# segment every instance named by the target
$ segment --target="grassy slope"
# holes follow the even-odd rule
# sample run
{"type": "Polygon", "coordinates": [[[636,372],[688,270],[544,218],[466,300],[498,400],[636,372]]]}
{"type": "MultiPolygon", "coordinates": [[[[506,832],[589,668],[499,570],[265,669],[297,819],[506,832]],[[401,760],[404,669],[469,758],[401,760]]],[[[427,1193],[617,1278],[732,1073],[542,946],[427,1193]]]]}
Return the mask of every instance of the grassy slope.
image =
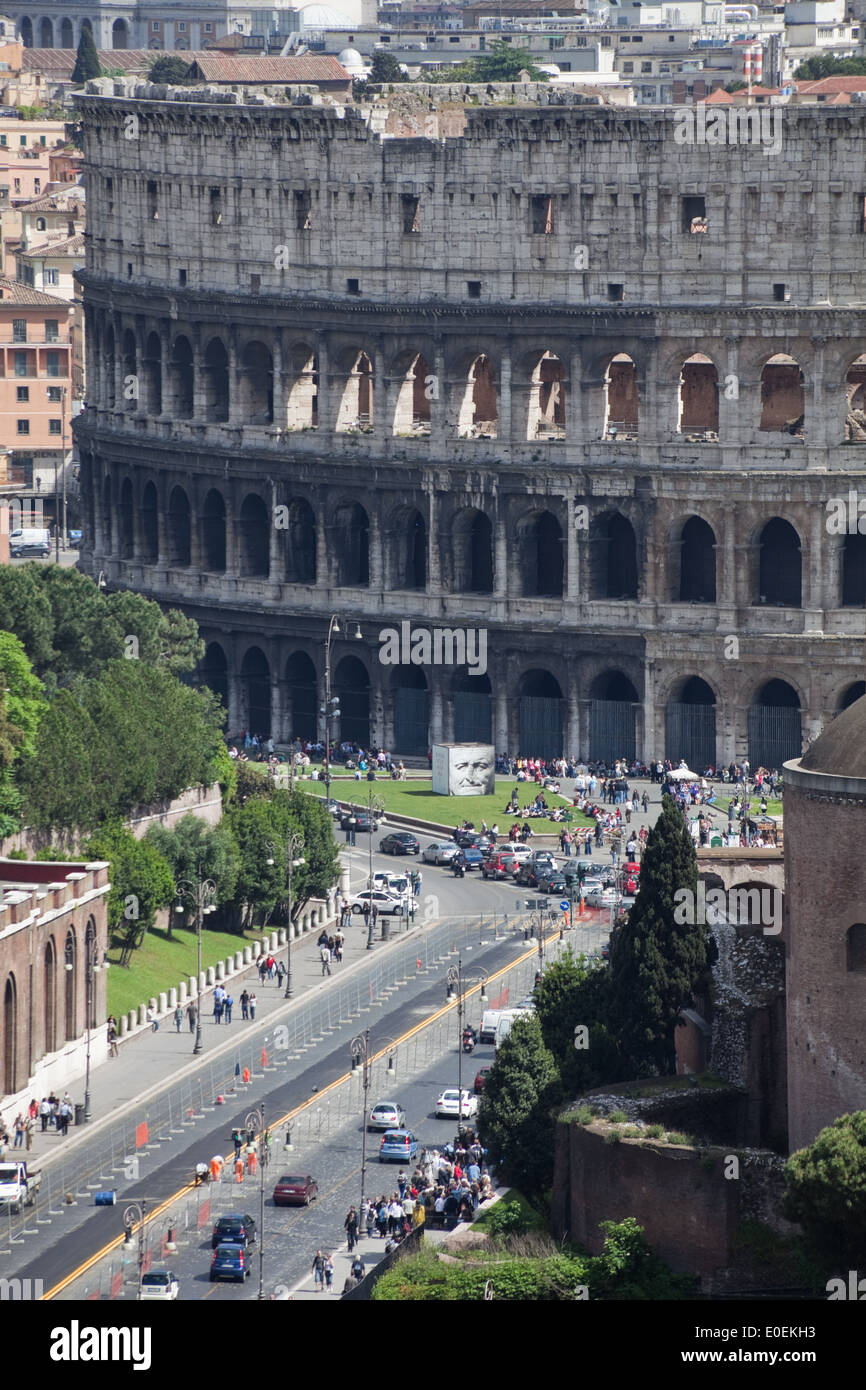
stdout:
{"type": "MultiPolygon", "coordinates": [[[[196,932],[189,930],[173,930],[173,938],[169,940],[165,931],[154,928],[147,935],[141,948],[133,954],[131,968],[122,970],[118,965],[119,950],[108,953],[112,965],[107,978],[107,1012],[119,1016],[160,993],[195,975],[197,966],[196,932]]],[[[242,936],[228,932],[202,931],[202,961],[204,969],[229,956],[257,937],[255,932],[242,936]]]]}
{"type": "MultiPolygon", "coordinates": [[[[387,812],[438,822],[450,835],[458,821],[471,820],[479,829],[482,818],[490,825],[498,822],[500,834],[506,834],[513,822],[504,810],[514,786],[518,786],[518,801],[521,806],[528,805],[534,800],[538,790],[534,783],[517,783],[511,778],[496,778],[497,793],[493,796],[463,797],[433,795],[431,779],[393,783],[389,776],[372,782],[331,778],[331,795],[342,802],[354,802],[363,807],[368,806],[370,790],[384,801],[387,812]]],[[[315,795],[324,795],[324,784],[306,780],[299,786],[315,795]]],[[[542,827],[552,833],[555,828],[553,822],[532,821],[533,829],[539,831],[542,827]]],[[[575,811],[572,826],[595,824],[575,811]]],[[[569,804],[550,793],[544,793],[549,806],[569,804]]]]}

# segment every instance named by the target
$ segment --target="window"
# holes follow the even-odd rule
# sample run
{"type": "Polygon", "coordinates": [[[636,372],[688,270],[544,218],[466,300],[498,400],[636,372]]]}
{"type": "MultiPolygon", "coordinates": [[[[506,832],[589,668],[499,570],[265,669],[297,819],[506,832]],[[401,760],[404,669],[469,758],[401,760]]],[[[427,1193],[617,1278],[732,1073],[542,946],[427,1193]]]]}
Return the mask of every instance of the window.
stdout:
{"type": "Polygon", "coordinates": [[[29,435],[29,419],[17,419],[17,431],[18,435],[29,435]]]}
{"type": "Polygon", "coordinates": [[[684,196],[681,201],[682,214],[681,219],[681,230],[685,233],[691,234],[696,233],[705,233],[707,229],[706,210],[706,201],[704,196],[684,196]]]}
{"type": "Polygon", "coordinates": [[[212,23],[206,22],[204,25],[204,33],[212,33],[212,23]]]}
{"type": "Polygon", "coordinates": [[[157,199],[158,193],[156,181],[147,181],[148,216],[150,220],[158,220],[159,215],[158,210],[157,199]]]}
{"type": "Polygon", "coordinates": [[[609,302],[622,302],[624,299],[624,285],[620,283],[608,283],[607,288],[607,294],[609,302]]]}
{"type": "Polygon", "coordinates": [[[347,293],[353,295],[359,295],[360,291],[359,280],[356,278],[347,278],[347,293]]]}
{"type": "Polygon", "coordinates": [[[153,32],[159,32],[160,28],[160,21],[153,21],[151,26],[153,32]]]}
{"type": "Polygon", "coordinates": [[[186,32],[186,22],[179,22],[177,27],[179,32],[186,32]]]}
{"type": "Polygon", "coordinates": [[[34,178],[34,190],[36,195],[40,194],[41,190],[41,180],[38,178],[34,178]]]}
{"type": "Polygon", "coordinates": [[[222,213],[222,193],[220,188],[210,188],[210,217],[212,226],[220,226],[223,220],[222,213]]]}
{"type": "Polygon", "coordinates": [[[39,139],[40,146],[45,147],[46,145],[46,137],[43,133],[39,139]]]}
{"type": "Polygon", "coordinates": [[[29,402],[29,387],[25,386],[20,386],[16,388],[17,392],[17,402],[29,402]]]}
{"type": "Polygon", "coordinates": [[[461,42],[461,35],[455,36],[449,36],[449,43],[455,44],[461,42]]]}
{"type": "Polygon", "coordinates": [[[6,133],[0,133],[0,147],[7,147],[7,137],[6,133]]]}
{"type": "Polygon", "coordinates": [[[261,274],[250,274],[250,287],[251,293],[258,294],[261,290],[261,274]]]}
{"type": "Polygon", "coordinates": [[[295,224],[297,230],[310,230],[312,225],[311,212],[311,193],[306,190],[296,190],[294,195],[295,207],[295,224]]]}
{"type": "Polygon", "coordinates": [[[785,302],[791,298],[785,283],[774,283],[773,288],[773,293],[774,301],[779,302],[785,302]]]}
{"type": "Polygon", "coordinates": [[[550,195],[542,194],[531,196],[531,229],[533,234],[552,234],[554,229],[554,198],[550,195]]]}
{"type": "Polygon", "coordinates": [[[178,284],[183,287],[187,285],[187,269],[178,269],[178,284]]]}
{"type": "Polygon", "coordinates": [[[42,231],[46,230],[46,219],[41,217],[36,219],[36,231],[42,231]]]}
{"type": "Polygon", "coordinates": [[[47,398],[49,402],[60,403],[62,398],[62,387],[50,386],[46,388],[47,398]]]}
{"type": "Polygon", "coordinates": [[[45,268],[44,273],[44,285],[58,286],[59,282],[59,270],[56,268],[45,268]]]}
{"type": "Polygon", "coordinates": [[[623,62],[623,74],[632,74],[634,71],[634,62],[629,60],[623,62]]]}
{"type": "Polygon", "coordinates": [[[51,377],[58,377],[61,375],[60,366],[60,353],[55,351],[48,351],[46,354],[46,376],[51,377]]]}
{"type": "Polygon", "coordinates": [[[29,375],[28,368],[28,353],[21,351],[14,352],[14,375],[17,377],[25,377],[29,375]]]}
{"type": "Polygon", "coordinates": [[[14,193],[19,194],[21,193],[21,178],[15,177],[13,181],[13,189],[14,193]]]}
{"type": "Polygon", "coordinates": [[[110,198],[113,194],[113,178],[109,177],[105,181],[106,195],[110,198]]]}
{"type": "Polygon", "coordinates": [[[401,198],[402,210],[402,229],[404,234],[420,234],[420,198],[410,194],[402,194],[401,198]]]}
{"type": "Polygon", "coordinates": [[[45,342],[59,342],[59,320],[45,320],[45,342]]]}
{"type": "Polygon", "coordinates": [[[127,263],[127,275],[128,279],[131,279],[133,274],[133,267],[132,263],[127,263]]]}
{"type": "Polygon", "coordinates": [[[20,135],[19,138],[19,144],[21,148],[26,148],[27,144],[27,139],[26,135],[20,135]]]}
{"type": "Polygon", "coordinates": [[[61,435],[61,419],[49,419],[49,435],[61,435]]]}
{"type": "Polygon", "coordinates": [[[641,74],[652,74],[652,61],[641,61],[641,74]]]}
{"type": "Polygon", "coordinates": [[[27,336],[27,324],[25,320],[15,319],[13,322],[13,342],[26,342],[27,336]]]}

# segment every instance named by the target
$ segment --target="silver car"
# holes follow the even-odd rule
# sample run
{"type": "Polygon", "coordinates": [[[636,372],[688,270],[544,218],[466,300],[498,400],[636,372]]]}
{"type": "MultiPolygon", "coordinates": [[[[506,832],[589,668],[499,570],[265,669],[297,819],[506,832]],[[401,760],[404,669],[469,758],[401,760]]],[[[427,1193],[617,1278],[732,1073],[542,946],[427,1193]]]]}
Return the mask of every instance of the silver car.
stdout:
{"type": "Polygon", "coordinates": [[[368,1118],[367,1127],[368,1131],[374,1130],[383,1131],[405,1129],[406,1125],[405,1111],[398,1104],[390,1102],[380,1102],[373,1107],[368,1118]]]}
{"type": "Polygon", "coordinates": [[[424,862],[439,865],[448,864],[458,852],[458,847],[452,840],[447,842],[433,842],[424,849],[422,858],[424,862]]]}

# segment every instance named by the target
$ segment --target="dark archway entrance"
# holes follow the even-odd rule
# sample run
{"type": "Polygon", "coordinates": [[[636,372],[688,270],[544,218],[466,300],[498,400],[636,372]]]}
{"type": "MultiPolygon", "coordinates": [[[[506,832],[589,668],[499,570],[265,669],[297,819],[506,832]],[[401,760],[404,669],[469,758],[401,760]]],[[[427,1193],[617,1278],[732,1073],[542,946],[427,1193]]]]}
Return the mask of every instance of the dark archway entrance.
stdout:
{"type": "Polygon", "coordinates": [[[545,670],[536,669],[526,672],[521,678],[518,689],[519,697],[519,754],[528,757],[553,758],[561,756],[563,749],[563,701],[561,687],[551,673],[545,670]]]}
{"type": "Polygon", "coordinates": [[[292,738],[313,742],[317,739],[317,680],[315,668],[310,657],[305,652],[296,652],[287,659],[285,674],[288,704],[290,715],[290,732],[292,738]]]}
{"type": "Polygon", "coordinates": [[[218,696],[223,705],[227,710],[229,701],[228,682],[228,662],[223,648],[217,643],[210,643],[206,649],[204,657],[199,667],[199,678],[200,684],[207,687],[218,696]]]}
{"type": "Polygon", "coordinates": [[[492,743],[492,692],[490,679],[487,675],[471,676],[465,673],[455,677],[453,687],[454,741],[460,743],[492,743]]]}
{"type": "Polygon", "coordinates": [[[692,517],[684,524],[681,537],[679,601],[683,603],[714,603],[716,599],[716,567],[715,536],[711,527],[702,518],[692,517]]]}
{"type": "Polygon", "coordinates": [[[368,672],[358,657],[344,657],[337,666],[332,684],[333,691],[339,698],[340,717],[332,729],[332,742],[339,744],[344,741],[355,743],[366,750],[370,743],[370,684],[368,672]]]}
{"type": "Polygon", "coordinates": [[[762,766],[770,770],[781,770],[784,761],[800,757],[802,750],[801,710],[799,698],[793,687],[783,680],[774,679],[767,682],[760,690],[748,713],[749,757],[752,773],[762,766]]]}
{"type": "Polygon", "coordinates": [[[591,686],[590,711],[589,755],[591,761],[612,764],[621,757],[631,760],[635,757],[636,741],[635,726],[638,695],[632,682],[620,671],[608,671],[598,676],[591,686]]]}
{"type": "Polygon", "coordinates": [[[684,759],[689,769],[701,773],[708,767],[716,765],[716,705],[714,693],[709,685],[700,677],[692,677],[684,682],[677,700],[668,701],[665,713],[665,744],[666,756],[675,766],[684,759]]]}
{"type": "Polygon", "coordinates": [[[424,755],[430,746],[429,733],[429,694],[425,675],[417,666],[396,667],[392,686],[394,697],[394,733],[395,751],[399,754],[424,755]]]}
{"type": "Polygon", "coordinates": [[[243,715],[248,731],[267,737],[271,736],[271,687],[269,663],[263,652],[257,646],[246,651],[241,668],[241,679],[244,698],[244,708],[243,715]]]}

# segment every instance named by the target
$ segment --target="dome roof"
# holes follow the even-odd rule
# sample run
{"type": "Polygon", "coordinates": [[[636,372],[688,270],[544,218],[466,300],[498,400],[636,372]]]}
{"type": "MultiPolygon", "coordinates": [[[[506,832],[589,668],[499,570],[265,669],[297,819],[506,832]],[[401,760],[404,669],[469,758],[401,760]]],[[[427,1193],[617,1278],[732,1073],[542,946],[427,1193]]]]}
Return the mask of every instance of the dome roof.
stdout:
{"type": "Polygon", "coordinates": [[[801,770],[848,778],[866,778],[866,696],[857,700],[835,718],[802,757],[800,764],[801,770]]]}
{"type": "Polygon", "coordinates": [[[348,71],[364,70],[365,66],[364,62],[359,52],[353,48],[346,48],[339,53],[338,58],[339,63],[348,71]]]}

